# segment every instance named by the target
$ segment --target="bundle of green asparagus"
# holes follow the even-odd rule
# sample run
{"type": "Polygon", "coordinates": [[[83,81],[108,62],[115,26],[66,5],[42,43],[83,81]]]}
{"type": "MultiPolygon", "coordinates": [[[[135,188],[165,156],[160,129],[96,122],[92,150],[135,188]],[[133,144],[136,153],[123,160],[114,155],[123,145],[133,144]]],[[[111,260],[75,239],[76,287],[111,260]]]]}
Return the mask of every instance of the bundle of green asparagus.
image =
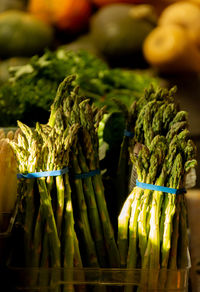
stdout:
{"type": "MultiPolygon", "coordinates": [[[[57,127],[52,128],[47,125],[43,125],[37,124],[35,129],[31,129],[24,124],[17,122],[20,128],[22,133],[18,135],[18,142],[10,142],[16,154],[18,161],[19,170],[21,177],[19,178],[18,191],[20,198],[19,212],[17,218],[18,229],[16,231],[16,245],[14,249],[13,264],[26,267],[65,267],[72,268],[75,263],[82,266],[76,234],[74,227],[71,198],[71,192],[69,182],[68,173],[62,174],[54,177],[42,175],[41,177],[35,178],[32,174],[43,171],[59,171],[68,166],[70,148],[73,142],[79,126],[75,124],[65,130],[57,127]]],[[[43,277],[36,278],[33,276],[31,280],[31,285],[49,285],[56,277],[48,278],[48,273],[43,277]]]]}
{"type": "MultiPolygon", "coordinates": [[[[45,268],[102,267],[120,267],[120,261],[119,254],[104,195],[104,189],[99,167],[97,128],[102,116],[104,109],[98,109],[90,104],[88,99],[78,95],[78,87],[71,86],[75,76],[69,76],[62,82],[58,88],[56,96],[51,108],[50,118],[47,124],[36,123],[36,128],[31,128],[18,121],[18,125],[21,130],[18,134],[17,141],[11,141],[10,143],[14,150],[17,158],[19,175],[18,191],[20,202],[15,231],[16,242],[12,258],[12,265],[28,267],[45,268]]],[[[42,286],[52,284],[62,276],[54,273],[49,278],[48,274],[36,279],[33,276],[31,284],[42,286]]],[[[65,269],[62,280],[69,280],[72,275],[70,271],[65,269]]],[[[66,285],[66,291],[73,291],[73,286],[66,285]]]]}
{"type": "MultiPolygon", "coordinates": [[[[150,87],[144,91],[144,95],[137,101],[138,102],[134,101],[129,109],[125,106],[118,103],[125,117],[126,121],[126,132],[122,142],[118,168],[117,179],[117,186],[119,201],[119,205],[118,209],[120,210],[124,201],[128,195],[130,182],[129,181],[130,175],[132,168],[132,164],[130,160],[129,150],[130,146],[131,137],[134,137],[134,141],[139,143],[148,146],[152,137],[157,134],[164,135],[166,134],[166,127],[168,126],[168,122],[178,110],[178,106],[175,102],[174,96],[176,91],[175,87],[169,91],[164,88],[158,88],[156,91],[154,87],[150,87]],[[144,130],[145,132],[145,138],[144,135],[144,130]],[[151,122],[152,126],[150,127],[151,122]]],[[[182,113],[179,115],[183,115],[183,120],[186,113],[182,113]]],[[[137,148],[140,149],[139,145],[137,148]]]]}
{"type": "MultiPolygon", "coordinates": [[[[72,148],[71,157],[71,170],[72,174],[70,182],[72,187],[72,197],[75,213],[75,223],[81,242],[81,246],[83,250],[84,262],[86,266],[115,267],[119,267],[119,255],[105,200],[104,193],[104,189],[100,173],[97,128],[103,114],[104,108],[99,110],[95,107],[89,105],[89,100],[85,99],[77,94],[77,86],[65,99],[65,95],[58,94],[54,101],[51,109],[51,113],[49,121],[49,125],[53,126],[56,121],[54,113],[56,112],[63,111],[65,124],[73,125],[75,123],[79,124],[80,128],[76,140],[72,148]]],[[[69,85],[64,81],[61,89],[69,85]]],[[[75,79],[72,76],[71,80],[75,79]]]]}
{"type": "MultiPolygon", "coordinates": [[[[174,273],[169,272],[181,268],[186,268],[188,263],[187,213],[187,209],[185,197],[183,192],[171,193],[166,190],[159,189],[153,191],[152,186],[148,190],[142,184],[137,184],[127,198],[124,204],[118,219],[118,241],[121,264],[122,267],[142,269],[141,278],[141,286],[137,289],[142,292],[142,288],[156,290],[166,288],[177,288],[177,279],[174,279],[174,273]]],[[[174,89],[168,92],[167,90],[160,90],[157,92],[151,87],[143,97],[134,106],[135,111],[130,115],[135,122],[131,124],[134,137],[123,150],[125,154],[128,147],[129,147],[130,156],[134,166],[136,168],[138,181],[150,185],[163,186],[177,190],[184,188],[186,176],[190,170],[195,168],[196,164],[196,149],[190,137],[188,126],[187,113],[183,111],[180,111],[174,100],[174,89]],[[140,143],[139,152],[135,154],[136,143],[140,143]]]]}

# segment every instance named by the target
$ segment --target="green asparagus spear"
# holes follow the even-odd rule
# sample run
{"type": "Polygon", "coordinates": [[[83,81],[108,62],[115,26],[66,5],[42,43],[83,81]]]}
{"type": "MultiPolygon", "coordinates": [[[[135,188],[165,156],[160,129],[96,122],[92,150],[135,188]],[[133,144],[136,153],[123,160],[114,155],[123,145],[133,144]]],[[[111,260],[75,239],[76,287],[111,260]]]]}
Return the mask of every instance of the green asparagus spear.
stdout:
{"type": "MultiPolygon", "coordinates": [[[[101,267],[108,267],[105,245],[101,223],[97,205],[96,202],[91,176],[87,178],[84,178],[82,182],[85,198],[88,208],[88,213],[89,221],[93,223],[89,226],[91,226],[91,229],[95,243],[96,248],[99,262],[101,267]]],[[[78,149],[78,154],[79,164],[83,173],[88,173],[89,169],[86,163],[85,158],[83,154],[82,149],[80,145],[77,145],[78,149]]]]}
{"type": "Polygon", "coordinates": [[[131,206],[134,199],[135,191],[134,193],[134,189],[129,195],[124,204],[118,217],[118,245],[120,256],[120,264],[122,268],[125,268],[127,265],[128,244],[128,236],[129,222],[131,211],[131,206]]]}
{"type": "MultiPolygon", "coordinates": [[[[77,196],[73,198],[74,200],[74,205],[76,206],[77,210],[76,211],[77,219],[76,217],[79,232],[81,236],[82,240],[82,245],[84,248],[85,258],[85,262],[86,266],[91,266],[95,267],[99,266],[98,261],[95,245],[91,232],[91,230],[89,222],[87,210],[87,206],[85,200],[82,184],[81,180],[79,179],[75,179],[74,182],[74,190],[76,195],[77,196]],[[75,205],[75,201],[76,201],[76,205],[75,205]]],[[[72,164],[75,174],[80,174],[81,172],[77,159],[77,153],[76,149],[74,149],[72,155],[72,164]]]]}

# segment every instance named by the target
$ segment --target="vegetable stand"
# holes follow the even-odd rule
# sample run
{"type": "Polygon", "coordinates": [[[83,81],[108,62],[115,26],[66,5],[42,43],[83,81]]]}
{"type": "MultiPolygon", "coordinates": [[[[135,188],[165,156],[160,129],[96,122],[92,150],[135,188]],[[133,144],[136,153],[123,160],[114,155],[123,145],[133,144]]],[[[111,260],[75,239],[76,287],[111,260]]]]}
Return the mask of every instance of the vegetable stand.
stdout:
{"type": "Polygon", "coordinates": [[[111,223],[111,214],[108,209],[100,166],[97,129],[104,113],[104,108],[98,108],[90,103],[88,99],[79,94],[79,87],[74,85],[75,75],[70,75],[61,82],[52,105],[48,123],[44,124],[37,123],[33,129],[18,120],[19,131],[16,139],[9,142],[16,155],[18,166],[18,186],[19,206],[12,234],[12,249],[6,268],[11,285],[10,290],[22,289],[63,291],[88,290],[106,290],[143,291],[187,291],[189,267],[190,269],[187,230],[187,211],[184,190],[187,174],[196,167],[196,150],[188,129],[187,113],[179,110],[174,101],[175,90],[148,88],[143,96],[126,109],[126,134],[123,138],[119,166],[127,160],[120,161],[124,154],[131,158],[127,163],[128,169],[132,164],[136,169],[138,182],[131,188],[131,192],[127,192],[127,184],[122,192],[120,184],[126,173],[121,174],[122,168],[118,168],[115,194],[120,212],[114,220],[118,220],[118,230],[114,230],[111,223]],[[134,130],[134,138],[129,136],[134,130]],[[139,151],[134,152],[139,143],[139,151]]]}

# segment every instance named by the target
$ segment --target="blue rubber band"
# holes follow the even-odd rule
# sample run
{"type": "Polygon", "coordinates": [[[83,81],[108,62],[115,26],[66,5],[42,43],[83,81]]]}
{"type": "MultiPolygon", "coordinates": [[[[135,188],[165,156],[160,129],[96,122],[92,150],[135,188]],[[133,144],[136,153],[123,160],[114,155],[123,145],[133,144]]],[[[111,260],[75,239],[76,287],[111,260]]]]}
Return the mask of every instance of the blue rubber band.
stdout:
{"type": "Polygon", "coordinates": [[[36,178],[52,176],[57,176],[62,175],[69,172],[69,171],[68,167],[66,167],[60,170],[46,171],[42,172],[38,172],[23,174],[21,173],[17,174],[17,177],[18,179],[23,178],[36,178]]]}
{"type": "Polygon", "coordinates": [[[97,170],[93,170],[85,173],[75,174],[75,179],[82,179],[87,178],[100,174],[100,169],[95,169],[97,170]]]}
{"type": "Polygon", "coordinates": [[[181,194],[186,193],[186,189],[182,188],[184,189],[177,189],[161,186],[150,184],[139,182],[137,179],[136,181],[136,186],[141,188],[146,189],[157,191],[165,192],[166,193],[177,194],[181,194]]]}
{"type": "Polygon", "coordinates": [[[132,138],[134,137],[134,133],[129,131],[125,129],[124,132],[124,136],[132,138]]]}

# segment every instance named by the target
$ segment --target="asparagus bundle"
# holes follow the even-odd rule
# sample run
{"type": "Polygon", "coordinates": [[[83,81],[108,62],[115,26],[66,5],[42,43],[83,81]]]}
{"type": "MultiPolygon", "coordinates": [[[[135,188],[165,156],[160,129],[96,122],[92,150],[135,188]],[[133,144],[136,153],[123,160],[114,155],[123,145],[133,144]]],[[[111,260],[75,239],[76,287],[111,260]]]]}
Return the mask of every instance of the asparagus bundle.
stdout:
{"type": "MultiPolygon", "coordinates": [[[[78,95],[78,87],[75,87],[65,99],[62,94],[58,94],[52,106],[49,122],[51,126],[55,123],[54,113],[61,110],[64,117],[65,125],[72,125],[77,122],[80,126],[80,128],[75,144],[74,142],[71,158],[72,173],[75,175],[70,180],[73,192],[72,195],[76,218],[75,223],[83,247],[82,252],[84,256],[83,262],[86,266],[115,267],[119,267],[119,255],[113,231],[106,204],[104,193],[104,189],[101,176],[99,172],[98,140],[97,129],[103,113],[103,109],[98,110],[90,105],[88,100],[78,95]],[[81,176],[81,173],[87,174],[92,172],[96,175],[88,176],[81,176]]],[[[74,80],[74,75],[62,81],[60,92],[74,80]]]]}
{"type": "MultiPolygon", "coordinates": [[[[74,239],[75,235],[72,209],[70,185],[68,183],[68,172],[55,177],[43,176],[36,178],[21,178],[19,184],[19,190],[21,199],[20,210],[18,216],[18,220],[22,227],[23,233],[22,252],[19,256],[21,265],[31,267],[51,267],[58,268],[63,267],[72,268],[74,265],[74,260],[75,254],[74,249],[75,241],[74,239]],[[51,190],[48,188],[51,180],[51,190]]],[[[55,125],[54,129],[46,125],[37,124],[35,129],[31,129],[22,123],[18,122],[20,128],[23,133],[18,135],[18,143],[11,142],[16,154],[18,160],[19,172],[24,174],[45,171],[52,171],[61,170],[68,165],[70,148],[79,127],[78,125],[74,125],[63,131],[58,130],[55,125]]],[[[52,273],[51,277],[47,274],[33,276],[31,284],[41,286],[52,285],[58,280],[57,275],[52,273]]]]}
{"type": "Polygon", "coordinates": [[[120,155],[119,159],[117,179],[117,185],[116,189],[118,197],[120,198],[118,206],[118,209],[121,210],[122,205],[128,194],[130,188],[134,186],[132,175],[134,175],[134,171],[135,170],[131,171],[132,167],[130,165],[131,163],[129,157],[130,157],[129,150],[130,147],[138,142],[149,146],[154,136],[159,135],[165,135],[168,126],[168,122],[177,112],[178,108],[175,102],[174,96],[176,91],[176,86],[169,91],[159,87],[156,91],[153,87],[149,87],[151,88],[145,90],[144,95],[138,101],[133,103],[129,110],[125,108],[120,105],[121,109],[124,113],[126,120],[126,129],[124,137],[122,142],[120,155]],[[134,137],[134,143],[132,143],[131,138],[134,137]]]}
{"type": "MultiPolygon", "coordinates": [[[[17,141],[10,142],[16,154],[20,176],[18,188],[20,203],[16,226],[18,226],[17,242],[12,264],[40,268],[65,268],[62,275],[55,271],[50,274],[32,276],[32,285],[38,285],[42,287],[55,284],[60,279],[69,283],[73,281],[73,271],[69,268],[78,267],[120,267],[119,254],[104,195],[104,188],[99,168],[98,141],[97,128],[103,114],[104,109],[98,109],[90,104],[89,100],[78,95],[78,87],[71,86],[75,76],[69,76],[60,84],[52,107],[48,124],[37,123],[34,129],[18,121],[20,132],[17,137],[17,141]],[[61,172],[55,176],[48,173],[67,169],[66,173],[61,172]]],[[[73,291],[74,287],[70,284],[64,285],[63,291],[73,291]]],[[[83,281],[84,275],[80,273],[80,277],[83,281]]]]}
{"type": "MultiPolygon", "coordinates": [[[[64,128],[64,124],[59,113],[55,113],[56,122],[54,127],[37,123],[34,130],[19,121],[18,123],[21,133],[19,133],[17,142],[10,142],[16,154],[18,162],[19,173],[25,174],[34,173],[59,171],[58,175],[54,177],[47,173],[36,178],[29,176],[24,178],[20,178],[19,185],[20,205],[16,225],[21,226],[16,237],[19,241],[17,247],[21,246],[21,248],[15,250],[15,254],[13,258],[13,264],[31,267],[73,268],[75,266],[82,267],[82,261],[80,256],[79,245],[76,232],[74,228],[74,220],[71,196],[71,190],[69,182],[69,175],[66,168],[69,164],[69,154],[79,128],[78,124],[69,125],[64,128]],[[66,169],[66,173],[61,171],[66,169]]],[[[50,276],[48,272],[34,276],[33,274],[31,285],[46,286],[55,284],[54,281],[58,281],[61,275],[55,270],[50,276]]],[[[66,281],[72,280],[72,275],[70,271],[63,273],[63,280],[66,281]]],[[[63,291],[73,291],[73,286],[67,285],[63,291]]]]}
{"type": "MultiPolygon", "coordinates": [[[[142,268],[141,279],[141,286],[149,289],[168,288],[174,288],[175,282],[173,278],[174,273],[167,272],[167,269],[172,269],[185,268],[187,264],[188,241],[187,236],[187,209],[184,194],[177,194],[165,193],[159,190],[144,189],[141,187],[135,186],[125,202],[118,219],[118,241],[121,261],[121,265],[131,268],[142,268]]],[[[137,117],[134,125],[132,125],[134,137],[129,144],[130,157],[137,172],[139,182],[161,186],[165,186],[170,188],[179,189],[184,187],[186,176],[190,170],[196,166],[195,146],[190,138],[190,133],[188,129],[187,113],[179,110],[174,100],[174,88],[170,91],[162,90],[156,92],[151,88],[136,104],[137,117]],[[134,147],[138,142],[143,145],[138,155],[134,156],[134,147]]]]}

